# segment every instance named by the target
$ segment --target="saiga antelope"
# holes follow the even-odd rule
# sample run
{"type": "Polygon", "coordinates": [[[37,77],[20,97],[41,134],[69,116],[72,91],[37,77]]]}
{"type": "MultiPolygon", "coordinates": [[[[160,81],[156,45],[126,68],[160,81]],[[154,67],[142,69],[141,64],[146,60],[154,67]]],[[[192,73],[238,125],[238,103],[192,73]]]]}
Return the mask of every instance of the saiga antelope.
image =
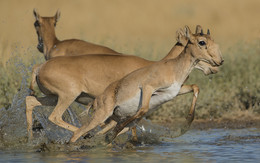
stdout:
{"type": "MultiPolygon", "coordinates": [[[[38,43],[37,47],[40,52],[44,54],[45,59],[48,60],[54,57],[61,56],[73,56],[77,55],[98,54],[111,54],[118,55],[119,53],[107,47],[87,42],[82,40],[76,39],[63,40],[61,41],[56,37],[55,30],[56,25],[60,17],[60,13],[58,10],[56,13],[53,17],[42,17],[34,8],[33,13],[35,18],[34,27],[35,27],[38,38],[38,43]]],[[[40,65],[35,65],[33,68],[31,84],[30,83],[30,88],[32,91],[31,95],[32,94],[34,94],[34,90],[35,78],[40,65]]]]}
{"type": "MultiPolygon", "coordinates": [[[[54,105],[55,107],[52,113],[49,117],[49,120],[58,125],[73,132],[79,128],[67,123],[62,120],[62,115],[64,112],[70,105],[75,100],[80,103],[87,104],[89,100],[94,98],[103,92],[108,85],[115,81],[120,79],[131,72],[140,68],[156,63],[156,62],[146,60],[140,57],[125,55],[83,55],[81,56],[70,56],[56,57],[43,64],[39,70],[37,77],[37,82],[40,89],[47,97],[37,98],[33,96],[26,96],[26,112],[29,138],[32,138],[32,111],[35,106],[44,105],[54,105]],[[58,97],[58,104],[57,102],[58,97]]],[[[171,50],[166,57],[161,60],[164,60],[174,58],[179,55],[188,41],[180,31],[177,36],[179,41],[171,50]]],[[[180,94],[188,93],[194,91],[194,96],[191,108],[194,108],[198,92],[198,87],[195,85],[184,85],[181,89],[180,94]]],[[[199,62],[200,67],[204,72],[206,74],[218,72],[216,67],[212,67],[208,64],[203,62],[199,62]]],[[[201,27],[197,26],[197,32],[201,31],[201,27]]]]}
{"type": "MultiPolygon", "coordinates": [[[[193,35],[188,26],[185,25],[184,32],[189,41],[182,53],[174,59],[164,60],[137,70],[127,75],[123,78],[109,85],[102,94],[96,98],[93,105],[95,111],[89,123],[84,125],[79,129],[75,131],[73,136],[70,141],[74,142],[81,136],[104,122],[109,118],[111,118],[118,123],[114,129],[112,134],[108,136],[107,140],[110,142],[126,127],[135,120],[140,120],[147,112],[157,108],[157,106],[174,98],[179,92],[185,80],[199,61],[210,63],[213,66],[218,66],[222,64],[223,60],[217,44],[216,45],[210,36],[201,34],[193,35]]],[[[192,109],[189,113],[195,113],[192,109]]]]}

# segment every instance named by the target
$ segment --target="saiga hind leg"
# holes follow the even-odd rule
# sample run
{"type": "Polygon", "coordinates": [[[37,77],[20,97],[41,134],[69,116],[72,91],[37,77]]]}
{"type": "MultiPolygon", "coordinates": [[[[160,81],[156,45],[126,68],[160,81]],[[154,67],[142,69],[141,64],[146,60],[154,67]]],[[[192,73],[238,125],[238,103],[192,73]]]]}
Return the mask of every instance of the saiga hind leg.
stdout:
{"type": "Polygon", "coordinates": [[[108,135],[107,136],[107,142],[110,143],[114,140],[117,135],[129,124],[135,120],[138,119],[140,119],[148,112],[149,108],[149,104],[152,94],[152,90],[154,90],[150,87],[146,87],[148,88],[141,88],[141,107],[134,116],[133,116],[129,118],[125,121],[122,123],[118,123],[117,125],[114,129],[112,134],[108,135]]]}
{"type": "Polygon", "coordinates": [[[82,135],[88,132],[93,129],[99,125],[103,123],[113,114],[114,106],[113,99],[107,98],[105,99],[108,101],[104,102],[100,100],[103,98],[96,98],[94,102],[94,109],[95,111],[90,122],[89,123],[84,125],[80,128],[78,130],[74,131],[74,133],[70,141],[70,142],[74,142],[78,140],[82,135]],[[103,104],[106,103],[106,105],[103,104]]]}

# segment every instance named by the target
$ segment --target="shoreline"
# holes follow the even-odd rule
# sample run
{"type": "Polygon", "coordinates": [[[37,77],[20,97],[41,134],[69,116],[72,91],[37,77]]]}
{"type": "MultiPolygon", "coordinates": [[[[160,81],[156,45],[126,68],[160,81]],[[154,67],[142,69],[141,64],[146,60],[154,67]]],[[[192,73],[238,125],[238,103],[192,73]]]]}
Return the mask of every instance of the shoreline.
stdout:
{"type": "Polygon", "coordinates": [[[236,118],[238,119],[233,118],[227,119],[228,118],[211,119],[213,120],[207,119],[194,119],[189,128],[187,125],[185,125],[185,119],[183,118],[177,118],[173,120],[166,119],[164,120],[151,120],[152,123],[160,125],[167,127],[173,128],[177,128],[184,125],[187,126],[185,128],[189,130],[199,130],[218,129],[222,128],[225,129],[234,129],[253,128],[259,128],[260,130],[260,118],[252,118],[246,117],[248,118],[236,118]]]}

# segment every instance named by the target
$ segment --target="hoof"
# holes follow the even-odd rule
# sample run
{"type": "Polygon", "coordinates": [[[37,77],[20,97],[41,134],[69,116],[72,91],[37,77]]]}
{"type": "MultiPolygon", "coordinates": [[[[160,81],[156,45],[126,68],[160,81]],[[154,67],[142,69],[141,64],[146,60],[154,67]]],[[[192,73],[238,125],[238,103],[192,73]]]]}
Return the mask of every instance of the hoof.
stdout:
{"type": "Polygon", "coordinates": [[[29,130],[28,133],[27,138],[28,142],[31,142],[32,141],[34,137],[33,138],[33,134],[32,130],[29,130]]]}
{"type": "Polygon", "coordinates": [[[30,96],[32,96],[36,97],[35,93],[36,92],[32,91],[30,92],[30,96]]]}
{"type": "Polygon", "coordinates": [[[194,115],[190,114],[186,117],[186,119],[190,124],[194,119],[194,115]]]}
{"type": "Polygon", "coordinates": [[[110,143],[105,146],[108,148],[112,148],[113,147],[112,143],[110,143]]]}
{"type": "Polygon", "coordinates": [[[112,142],[115,137],[115,134],[113,133],[108,133],[105,138],[105,142],[109,144],[112,142]]]}
{"type": "Polygon", "coordinates": [[[87,133],[84,137],[83,135],[83,139],[89,139],[95,136],[93,135],[88,133],[88,135],[87,133]]]}
{"type": "Polygon", "coordinates": [[[70,140],[69,142],[72,143],[76,142],[77,140],[74,135],[73,135],[70,140]]]}
{"type": "Polygon", "coordinates": [[[132,139],[133,142],[138,142],[138,140],[137,136],[133,136],[132,139]]]}

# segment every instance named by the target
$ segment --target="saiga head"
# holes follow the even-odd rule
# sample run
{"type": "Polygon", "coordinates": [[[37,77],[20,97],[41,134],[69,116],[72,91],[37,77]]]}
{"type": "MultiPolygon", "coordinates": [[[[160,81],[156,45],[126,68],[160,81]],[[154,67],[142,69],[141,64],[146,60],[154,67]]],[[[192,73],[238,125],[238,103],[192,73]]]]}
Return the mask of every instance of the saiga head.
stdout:
{"type": "Polygon", "coordinates": [[[186,47],[190,52],[193,57],[197,62],[202,61],[208,63],[213,66],[213,67],[222,65],[222,64],[224,61],[221,54],[219,47],[214,41],[211,37],[210,34],[209,29],[207,33],[208,34],[204,34],[200,26],[198,27],[197,25],[197,29],[195,34],[192,34],[188,26],[185,26],[184,30],[183,30],[185,34],[189,41],[186,47]],[[200,32],[197,31],[201,30],[200,31],[200,32]]]}
{"type": "MultiPolygon", "coordinates": [[[[213,74],[217,73],[219,69],[217,68],[219,67],[214,67],[212,66],[208,63],[203,61],[199,61],[197,65],[194,67],[196,68],[203,71],[205,75],[213,74]]],[[[203,33],[202,27],[199,25],[197,25],[196,29],[195,34],[199,34],[203,33]]]]}
{"type": "Polygon", "coordinates": [[[45,35],[55,35],[55,33],[54,29],[58,20],[59,20],[60,16],[60,12],[58,10],[56,13],[53,17],[41,17],[38,12],[34,8],[33,12],[35,19],[34,27],[35,27],[38,37],[38,43],[37,47],[40,52],[43,53],[44,51],[44,40],[45,35]]]}

